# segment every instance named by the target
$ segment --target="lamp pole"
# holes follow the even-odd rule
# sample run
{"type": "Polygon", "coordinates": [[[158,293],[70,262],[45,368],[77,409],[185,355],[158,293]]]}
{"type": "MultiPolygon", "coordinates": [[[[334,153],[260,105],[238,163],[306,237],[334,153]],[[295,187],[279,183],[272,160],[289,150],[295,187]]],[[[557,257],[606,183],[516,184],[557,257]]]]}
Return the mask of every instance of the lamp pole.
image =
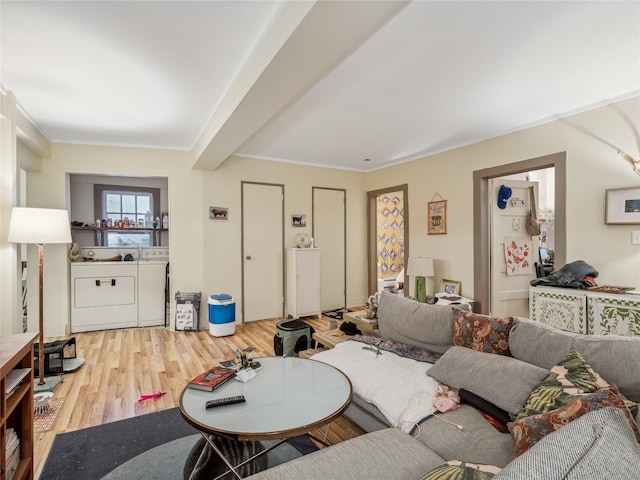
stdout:
{"type": "Polygon", "coordinates": [[[44,303],[43,300],[43,274],[44,252],[44,245],[38,242],[38,254],[39,276],[39,352],[38,356],[39,376],[39,380],[38,385],[43,385],[46,383],[44,379],[44,335],[43,331],[44,327],[43,308],[44,303]]]}

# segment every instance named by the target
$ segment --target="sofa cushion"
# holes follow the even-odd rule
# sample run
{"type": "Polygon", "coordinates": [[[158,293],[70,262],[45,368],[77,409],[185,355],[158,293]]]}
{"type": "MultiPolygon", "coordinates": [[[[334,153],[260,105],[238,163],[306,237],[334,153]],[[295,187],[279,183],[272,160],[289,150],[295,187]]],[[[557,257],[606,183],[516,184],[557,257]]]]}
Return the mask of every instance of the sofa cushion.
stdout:
{"type": "Polygon", "coordinates": [[[460,310],[454,311],[454,333],[452,341],[453,345],[467,347],[480,352],[502,355],[510,355],[508,339],[513,320],[512,317],[499,318],[460,310]]]}
{"type": "MultiPolygon", "coordinates": [[[[531,415],[543,413],[555,410],[575,400],[577,396],[592,393],[598,390],[609,387],[608,383],[586,363],[581,354],[575,350],[571,350],[568,354],[553,367],[546,378],[534,389],[520,412],[512,418],[518,420],[531,415]]],[[[634,416],[637,412],[637,405],[623,398],[634,416]]]]}
{"type": "Polygon", "coordinates": [[[454,307],[421,303],[387,292],[381,292],[377,313],[380,337],[420,347],[440,353],[444,353],[452,345],[453,329],[453,313],[454,307]]]}
{"type": "Polygon", "coordinates": [[[553,327],[526,319],[517,318],[512,327],[509,339],[509,347],[512,355],[520,360],[549,369],[560,361],[564,355],[572,349],[579,351],[592,367],[596,371],[608,381],[617,385],[621,393],[634,402],[640,402],[640,371],[637,367],[640,363],[640,337],[626,337],[614,335],[585,335],[560,330],[553,327]]]}
{"type": "Polygon", "coordinates": [[[541,414],[532,415],[512,423],[508,424],[513,437],[514,449],[514,457],[519,456],[531,448],[544,437],[554,432],[580,417],[591,411],[607,407],[619,408],[624,414],[638,441],[640,442],[640,435],[634,420],[622,399],[612,391],[608,389],[603,389],[592,394],[579,397],[572,402],[556,410],[541,414]]]}
{"type": "Polygon", "coordinates": [[[411,436],[395,428],[388,428],[357,437],[306,455],[258,473],[246,478],[253,480],[292,480],[307,479],[311,480],[364,478],[368,479],[413,480],[421,478],[426,473],[446,461],[437,455],[411,436]]]}
{"type": "Polygon", "coordinates": [[[552,434],[545,437],[532,448],[514,460],[495,476],[493,480],[552,479],[560,478],[568,480],[597,479],[637,480],[640,461],[640,452],[633,433],[624,415],[619,409],[608,407],[588,413],[552,434]]]}
{"type": "Polygon", "coordinates": [[[503,467],[513,459],[512,439],[510,434],[499,432],[487,421],[479,411],[468,405],[461,405],[458,409],[444,414],[439,414],[431,417],[421,424],[417,432],[417,439],[434,452],[446,460],[456,460],[463,459],[469,462],[503,467]],[[462,429],[458,428],[458,424],[462,429]]]}
{"type": "Polygon", "coordinates": [[[451,347],[426,373],[443,384],[456,388],[463,388],[474,393],[511,414],[516,414],[520,411],[532,392],[548,374],[548,370],[518,360],[510,357],[479,352],[463,347],[451,347]]]}
{"type": "Polygon", "coordinates": [[[434,469],[425,475],[422,480],[442,480],[461,479],[484,480],[491,480],[501,469],[495,466],[478,464],[463,462],[456,460],[452,460],[434,469]]]}

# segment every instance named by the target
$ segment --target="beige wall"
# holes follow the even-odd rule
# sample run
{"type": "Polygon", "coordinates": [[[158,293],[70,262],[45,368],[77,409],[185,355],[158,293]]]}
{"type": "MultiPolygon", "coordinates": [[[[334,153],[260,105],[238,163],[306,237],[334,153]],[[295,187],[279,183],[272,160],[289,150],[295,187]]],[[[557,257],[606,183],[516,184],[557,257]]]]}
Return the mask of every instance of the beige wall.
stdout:
{"type": "MultiPolygon", "coordinates": [[[[172,296],[175,291],[203,291],[203,297],[218,290],[230,293],[241,303],[240,254],[241,244],[240,181],[285,184],[285,221],[294,213],[307,213],[307,231],[311,233],[311,186],[347,189],[347,305],[362,305],[367,296],[366,243],[366,191],[409,183],[410,254],[434,257],[436,277],[426,288],[437,291],[441,278],[461,280],[463,295],[473,297],[473,254],[472,171],[563,151],[567,151],[567,261],[583,259],[600,270],[599,283],[635,286],[640,290],[640,247],[630,243],[631,231],[640,227],[604,225],[604,199],[607,188],[640,187],[640,179],[612,148],[596,136],[633,154],[638,154],[637,127],[640,122],[640,96],[571,117],[444,153],[366,174],[242,158],[230,158],[215,171],[191,170],[189,152],[68,145],[53,145],[51,157],[44,160],[42,171],[30,171],[27,177],[27,207],[69,208],[69,174],[144,176],[168,177],[169,194],[172,296]],[[448,234],[427,236],[426,231],[426,206],[437,192],[448,201],[448,234]],[[208,220],[209,205],[229,207],[229,221],[208,220]]],[[[67,247],[53,245],[45,247],[45,335],[64,335],[69,322],[69,299],[67,247]]],[[[36,280],[32,274],[30,281],[30,330],[37,330],[36,280]]],[[[285,242],[288,247],[301,229],[294,229],[286,223],[285,242]]],[[[29,264],[35,264],[35,249],[29,248],[29,264]]]]}
{"type": "MultiPolygon", "coordinates": [[[[240,269],[241,225],[241,180],[285,184],[285,221],[294,213],[307,213],[307,231],[311,233],[311,186],[347,188],[348,242],[347,262],[348,280],[348,303],[362,305],[366,296],[366,252],[359,246],[364,244],[365,220],[364,176],[360,173],[238,158],[230,159],[214,172],[189,169],[187,153],[155,150],[63,145],[56,145],[42,172],[28,173],[28,206],[70,207],[68,174],[168,177],[169,187],[169,216],[170,220],[169,243],[171,247],[171,299],[177,290],[186,292],[201,291],[205,300],[202,305],[201,326],[207,327],[206,299],[209,294],[221,291],[232,294],[238,306],[237,320],[242,321],[239,307],[242,300],[240,269]],[[229,221],[208,220],[209,205],[229,207],[229,221]]],[[[70,316],[67,248],[60,246],[46,246],[45,335],[52,336],[65,334],[70,316]]],[[[295,234],[301,232],[286,223],[285,230],[285,246],[293,246],[295,234]]],[[[36,329],[37,312],[30,313],[30,329],[36,329]]],[[[33,277],[29,292],[37,292],[37,285],[33,277]]],[[[30,304],[37,304],[37,299],[30,295],[30,304]]]]}
{"type": "Polygon", "coordinates": [[[363,305],[368,295],[366,289],[366,252],[364,247],[366,231],[366,196],[364,190],[364,175],[360,173],[235,157],[229,159],[215,171],[203,173],[203,204],[199,207],[204,229],[204,250],[202,258],[205,265],[203,291],[208,293],[222,292],[231,294],[236,302],[237,319],[240,315],[241,295],[241,182],[245,181],[280,184],[284,184],[285,206],[284,218],[285,222],[284,240],[285,248],[295,246],[295,234],[312,232],[312,187],[342,188],[347,190],[347,250],[346,255],[347,287],[347,306],[363,305]],[[208,220],[208,206],[229,207],[229,221],[208,220]],[[291,214],[307,213],[307,228],[295,228],[291,226],[291,214]]]}
{"type": "Polygon", "coordinates": [[[431,286],[437,290],[442,278],[462,281],[462,295],[474,298],[472,180],[473,171],[563,151],[567,151],[567,261],[583,260],[594,266],[600,273],[598,284],[630,285],[640,289],[640,246],[631,244],[631,230],[640,230],[640,225],[604,225],[605,191],[611,188],[640,187],[640,179],[607,142],[633,154],[638,155],[638,126],[640,122],[640,97],[635,97],[570,117],[462,148],[369,173],[366,178],[366,190],[373,190],[405,182],[409,185],[410,255],[434,257],[435,261],[435,277],[431,286]],[[437,192],[448,201],[448,234],[427,236],[426,231],[426,206],[437,192]]]}
{"type": "MultiPolygon", "coordinates": [[[[171,224],[170,236],[172,281],[174,289],[185,291],[198,291],[203,289],[202,281],[204,266],[199,255],[193,252],[203,252],[203,222],[199,211],[202,205],[202,182],[203,172],[191,170],[188,166],[190,155],[186,152],[165,151],[161,150],[63,145],[53,145],[51,158],[45,160],[43,171],[29,173],[27,180],[27,206],[45,206],[57,208],[69,208],[70,203],[68,174],[106,174],[132,176],[150,176],[167,177],[169,184],[169,213],[171,224]]],[[[46,246],[50,251],[45,252],[45,336],[65,335],[69,320],[69,299],[68,264],[66,254],[68,247],[56,246],[46,246]]],[[[37,280],[30,276],[29,305],[38,305],[33,300],[33,292],[37,291],[37,280]]],[[[34,330],[33,323],[38,316],[30,309],[29,316],[29,329],[34,330]]]]}

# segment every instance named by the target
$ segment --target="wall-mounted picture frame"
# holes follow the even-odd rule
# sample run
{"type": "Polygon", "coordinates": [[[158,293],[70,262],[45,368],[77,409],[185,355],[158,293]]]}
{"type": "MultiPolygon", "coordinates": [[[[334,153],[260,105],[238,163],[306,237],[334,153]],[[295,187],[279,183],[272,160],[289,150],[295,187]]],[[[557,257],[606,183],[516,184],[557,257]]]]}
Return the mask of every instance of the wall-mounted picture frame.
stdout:
{"type": "Polygon", "coordinates": [[[461,282],[453,280],[443,279],[441,283],[441,291],[449,295],[460,295],[461,287],[461,282]]]}
{"type": "Polygon", "coordinates": [[[228,220],[228,207],[224,207],[210,206],[209,209],[209,217],[210,219],[219,220],[228,220]]]}
{"type": "Polygon", "coordinates": [[[605,216],[605,224],[614,225],[633,225],[640,224],[640,187],[633,187],[629,188],[606,189],[605,216]]]}
{"type": "Polygon", "coordinates": [[[291,217],[292,227],[306,227],[307,223],[306,218],[306,214],[292,214],[291,217]]]}
{"type": "Polygon", "coordinates": [[[447,200],[441,200],[439,201],[429,202],[427,208],[427,231],[428,235],[441,234],[447,234],[447,200]]]}

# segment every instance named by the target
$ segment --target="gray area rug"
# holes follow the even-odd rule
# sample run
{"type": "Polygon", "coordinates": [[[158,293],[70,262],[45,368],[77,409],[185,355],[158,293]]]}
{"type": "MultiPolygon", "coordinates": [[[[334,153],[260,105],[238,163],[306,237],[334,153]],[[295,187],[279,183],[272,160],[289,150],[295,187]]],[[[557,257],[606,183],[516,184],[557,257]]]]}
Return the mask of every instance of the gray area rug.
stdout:
{"type": "MultiPolygon", "coordinates": [[[[196,442],[202,438],[200,434],[196,434],[169,442],[154,448],[126,462],[102,478],[102,480],[129,480],[133,479],[140,480],[175,480],[183,478],[183,469],[185,461],[196,442]]],[[[284,443],[267,454],[267,469],[303,455],[298,450],[288,443],[284,443]]],[[[274,442],[270,441],[261,442],[267,447],[274,442]]]]}
{"type": "MultiPolygon", "coordinates": [[[[201,436],[198,431],[186,422],[176,407],[167,410],[56,435],[39,480],[66,480],[135,479],[174,480],[183,479],[182,470],[190,450],[201,436]]],[[[301,436],[290,440],[269,453],[268,461],[272,463],[285,461],[317,449],[309,439],[301,436]],[[276,460],[281,454],[280,461],[276,460]]]]}

